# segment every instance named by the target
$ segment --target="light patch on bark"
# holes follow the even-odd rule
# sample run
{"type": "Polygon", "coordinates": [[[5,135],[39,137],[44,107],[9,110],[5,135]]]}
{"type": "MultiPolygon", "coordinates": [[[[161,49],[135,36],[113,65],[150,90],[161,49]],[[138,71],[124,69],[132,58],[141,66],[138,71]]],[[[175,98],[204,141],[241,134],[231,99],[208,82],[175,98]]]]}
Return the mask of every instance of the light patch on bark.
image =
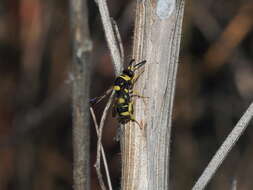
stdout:
{"type": "Polygon", "coordinates": [[[157,16],[161,19],[164,19],[169,18],[172,13],[175,9],[176,5],[176,0],[158,0],[157,4],[156,11],[157,16]]]}

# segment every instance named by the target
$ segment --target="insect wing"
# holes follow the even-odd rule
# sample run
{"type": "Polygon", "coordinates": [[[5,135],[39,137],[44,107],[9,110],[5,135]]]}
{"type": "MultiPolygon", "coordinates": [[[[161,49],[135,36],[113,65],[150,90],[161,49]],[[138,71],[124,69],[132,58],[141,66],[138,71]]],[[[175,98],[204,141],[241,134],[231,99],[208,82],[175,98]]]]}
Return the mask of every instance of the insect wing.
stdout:
{"type": "Polygon", "coordinates": [[[115,100],[113,101],[115,101],[112,108],[112,117],[116,117],[117,111],[117,106],[116,101],[117,103],[117,98],[115,98],[115,100]]]}
{"type": "Polygon", "coordinates": [[[93,106],[98,103],[100,102],[107,96],[112,92],[113,88],[111,87],[101,96],[100,96],[90,99],[90,105],[93,106]]]}

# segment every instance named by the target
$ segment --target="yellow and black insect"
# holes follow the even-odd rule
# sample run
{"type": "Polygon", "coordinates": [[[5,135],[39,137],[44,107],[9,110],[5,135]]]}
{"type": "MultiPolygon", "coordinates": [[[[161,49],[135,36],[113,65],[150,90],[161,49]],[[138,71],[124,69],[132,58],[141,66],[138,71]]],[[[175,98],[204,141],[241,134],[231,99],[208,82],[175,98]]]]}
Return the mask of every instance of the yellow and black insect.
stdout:
{"type": "Polygon", "coordinates": [[[135,65],[132,64],[136,61],[134,60],[135,59],[131,60],[127,68],[123,70],[122,74],[117,77],[116,78],[113,85],[113,88],[108,90],[107,90],[106,94],[100,97],[95,99],[97,103],[98,102],[102,99],[113,89],[115,92],[116,96],[113,108],[113,114],[114,118],[116,116],[120,124],[125,124],[129,122],[129,121],[133,121],[137,123],[140,126],[138,122],[135,119],[133,115],[134,112],[133,107],[133,102],[132,97],[135,96],[142,97],[138,95],[133,93],[133,86],[135,82],[136,82],[140,75],[140,74],[136,76],[134,72],[146,63],[146,61],[145,60],[135,65]]]}
{"type": "Polygon", "coordinates": [[[124,94],[121,94],[116,98],[115,103],[113,107],[113,112],[112,112],[114,117],[116,116],[120,124],[125,124],[129,122],[130,120],[135,121],[136,121],[133,116],[133,103],[132,103],[130,95],[128,94],[122,95],[124,94]]]}
{"type": "Polygon", "coordinates": [[[135,71],[145,64],[146,62],[145,60],[135,65],[132,64],[136,61],[133,59],[132,59],[129,64],[128,68],[123,70],[122,74],[115,79],[113,88],[116,92],[116,95],[120,95],[124,90],[127,93],[132,93],[127,91],[133,89],[134,82],[135,83],[139,76],[135,76],[135,71]]]}
{"type": "Polygon", "coordinates": [[[133,86],[134,84],[137,80],[140,75],[135,76],[135,71],[145,64],[146,62],[147,61],[143,61],[135,65],[133,65],[133,64],[135,60],[131,60],[127,69],[123,70],[122,74],[116,78],[114,83],[113,88],[114,89],[116,94],[116,98],[113,111],[113,116],[117,115],[116,116],[119,122],[119,123],[124,124],[128,123],[129,121],[133,121],[137,123],[140,127],[140,125],[135,119],[133,115],[134,112],[133,107],[133,102],[132,98],[133,96],[137,96],[139,95],[133,93],[133,86]]]}

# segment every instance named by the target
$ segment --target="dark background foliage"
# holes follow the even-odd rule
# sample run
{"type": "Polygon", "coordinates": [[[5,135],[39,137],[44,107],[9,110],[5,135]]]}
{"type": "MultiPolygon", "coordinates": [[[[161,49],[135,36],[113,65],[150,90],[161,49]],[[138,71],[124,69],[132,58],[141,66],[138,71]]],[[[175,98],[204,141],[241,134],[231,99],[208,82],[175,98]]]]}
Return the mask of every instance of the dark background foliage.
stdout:
{"type": "MultiPolygon", "coordinates": [[[[27,190],[32,189],[39,190],[72,189],[72,158],[71,125],[72,121],[71,106],[71,46],[69,18],[69,2],[65,0],[0,0],[0,160],[0,190],[27,190]]],[[[253,17],[253,2],[249,0],[187,0],[186,5],[182,36],[181,50],[173,119],[171,170],[171,186],[175,189],[190,189],[203,170],[212,156],[244,112],[252,100],[253,88],[253,37],[252,33],[253,17]]],[[[251,161],[253,157],[253,152],[251,147],[253,139],[250,125],[209,185],[207,189],[229,189],[234,181],[238,182],[238,189],[251,189],[253,173],[251,161]]],[[[110,56],[106,45],[99,15],[94,1],[89,0],[89,22],[92,40],[93,40],[91,98],[100,95],[111,85],[114,78],[110,56]]],[[[134,1],[126,1],[108,0],[111,15],[118,24],[126,54],[125,61],[131,60],[131,51],[134,20],[134,1]]],[[[106,150],[110,170],[115,190],[120,186],[120,152],[119,145],[114,139],[117,129],[117,122],[109,114],[103,136],[103,144],[106,150]]],[[[99,189],[96,175],[93,165],[96,158],[96,134],[91,123],[91,190],[99,189]]],[[[100,117],[106,100],[94,106],[98,118],[100,117]]]]}

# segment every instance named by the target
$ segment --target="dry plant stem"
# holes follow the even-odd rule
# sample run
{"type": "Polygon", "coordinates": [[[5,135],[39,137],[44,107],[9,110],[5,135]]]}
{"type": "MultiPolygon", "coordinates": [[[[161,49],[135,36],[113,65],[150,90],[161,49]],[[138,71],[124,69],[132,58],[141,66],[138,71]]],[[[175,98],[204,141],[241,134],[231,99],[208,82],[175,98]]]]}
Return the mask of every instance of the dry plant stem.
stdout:
{"type": "Polygon", "coordinates": [[[122,65],[124,62],[124,52],[122,40],[120,35],[118,26],[116,22],[113,18],[111,18],[113,25],[115,34],[117,39],[118,45],[120,51],[121,61],[122,65]]]}
{"type": "MultiPolygon", "coordinates": [[[[120,43],[121,41],[119,36],[114,36],[116,31],[116,35],[120,35],[117,33],[117,29],[116,27],[114,32],[106,1],[104,0],[95,0],[98,6],[100,13],[105,33],[106,39],[112,58],[115,70],[116,76],[117,76],[121,73],[123,66],[122,58],[123,54],[122,46],[120,43]],[[118,39],[119,44],[117,44],[117,40],[115,39],[118,39]],[[122,48],[120,53],[119,47],[120,48],[122,48]]],[[[102,133],[106,117],[109,109],[112,103],[114,95],[114,91],[113,91],[105,108],[103,112],[98,131],[97,152],[97,157],[95,165],[98,174],[101,173],[100,168],[100,153],[102,144],[101,143],[102,137],[102,133]]],[[[103,184],[100,185],[103,186],[103,184]]],[[[109,187],[110,189],[110,184],[109,187]]]]}
{"type": "Polygon", "coordinates": [[[196,183],[192,189],[195,190],[200,190],[204,189],[215,173],[216,171],[222,163],[223,161],[244,131],[249,123],[251,119],[253,116],[253,103],[252,103],[233,129],[228,136],[216,153],[196,183]]]}
{"type": "Polygon", "coordinates": [[[120,53],[116,39],[115,34],[114,36],[113,28],[111,20],[109,13],[108,6],[107,8],[106,0],[95,0],[96,4],[97,3],[100,13],[105,33],[106,40],[108,45],[113,62],[116,74],[117,75],[119,75],[122,69],[121,58],[120,53]]]}
{"type": "MultiPolygon", "coordinates": [[[[102,190],[106,190],[105,184],[103,178],[101,171],[100,164],[100,153],[99,155],[99,161],[98,161],[99,163],[95,165],[98,178],[99,184],[102,190]]],[[[90,106],[90,111],[94,122],[98,138],[99,138],[99,129],[95,115],[93,110],[90,106]]],[[[103,148],[102,143],[100,146],[100,149],[102,152],[103,148]]],[[[97,154],[97,160],[98,158],[98,153],[97,154]]],[[[97,150],[98,151],[98,147],[97,150]]]]}
{"type": "Polygon", "coordinates": [[[89,149],[90,145],[89,114],[89,98],[90,76],[89,77],[90,69],[90,53],[92,46],[88,29],[88,23],[87,4],[86,0],[70,0],[70,11],[73,43],[74,47],[73,58],[73,87],[72,91],[73,95],[73,141],[74,163],[73,170],[74,190],[81,190],[90,189],[90,169],[89,165],[90,161],[90,153],[89,149]]]}
{"type": "MultiPolygon", "coordinates": [[[[102,157],[105,168],[106,174],[109,190],[112,190],[111,180],[110,177],[107,161],[106,157],[102,144],[101,145],[101,149],[102,157]]],[[[99,129],[96,117],[94,111],[92,107],[90,107],[90,110],[92,117],[95,127],[97,135],[99,134],[99,129]]],[[[97,170],[97,174],[100,179],[99,180],[100,185],[103,184],[104,184],[102,177],[101,171],[99,170],[97,170]]],[[[102,189],[105,189],[102,187],[101,185],[102,189]]]]}
{"type": "MultiPolygon", "coordinates": [[[[100,169],[101,169],[100,167],[101,155],[100,155],[102,143],[102,135],[103,129],[108,112],[113,100],[114,94],[116,92],[112,91],[112,94],[111,94],[109,99],[103,112],[99,126],[98,130],[98,134],[96,135],[98,135],[97,148],[97,154],[95,166],[96,169],[98,174],[101,173],[100,169]]],[[[101,187],[104,186],[104,185],[105,184],[101,183],[101,187]]],[[[101,182],[103,181],[99,181],[101,182]]]]}
{"type": "Polygon", "coordinates": [[[145,104],[141,99],[136,99],[135,104],[135,117],[142,127],[142,131],[133,121],[124,127],[122,140],[122,162],[123,166],[122,175],[122,189],[125,190],[159,190],[169,189],[169,169],[171,120],[177,69],[181,36],[181,30],[184,8],[184,0],[159,0],[157,1],[137,1],[134,37],[133,57],[138,61],[147,60],[144,68],[144,72],[135,85],[135,89],[139,94],[149,97],[145,104]]]}

